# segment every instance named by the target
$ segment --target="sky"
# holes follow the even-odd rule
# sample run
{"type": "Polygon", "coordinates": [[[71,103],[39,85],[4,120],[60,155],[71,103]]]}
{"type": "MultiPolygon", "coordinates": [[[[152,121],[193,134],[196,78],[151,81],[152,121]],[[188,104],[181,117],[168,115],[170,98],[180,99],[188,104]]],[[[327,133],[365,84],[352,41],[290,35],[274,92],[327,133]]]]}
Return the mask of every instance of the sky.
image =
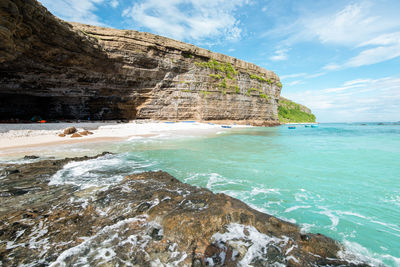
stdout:
{"type": "Polygon", "coordinates": [[[53,14],[65,20],[121,29],[131,29],[157,34],[186,42],[256,64],[279,75],[283,85],[281,95],[311,108],[319,122],[358,122],[381,121],[400,121],[400,0],[361,0],[357,1],[345,0],[204,0],[39,0],[53,14]]]}

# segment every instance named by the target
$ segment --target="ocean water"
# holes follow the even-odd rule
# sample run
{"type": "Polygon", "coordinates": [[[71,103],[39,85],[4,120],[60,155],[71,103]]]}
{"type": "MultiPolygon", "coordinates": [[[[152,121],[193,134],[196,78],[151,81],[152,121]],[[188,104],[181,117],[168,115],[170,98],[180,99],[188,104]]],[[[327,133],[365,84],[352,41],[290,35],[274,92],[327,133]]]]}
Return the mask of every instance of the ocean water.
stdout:
{"type": "Polygon", "coordinates": [[[400,266],[400,125],[392,124],[381,125],[375,124],[363,125],[359,124],[322,124],[317,128],[307,128],[298,125],[294,131],[284,126],[269,128],[251,128],[223,130],[215,135],[174,139],[156,138],[133,139],[125,142],[100,145],[79,145],[85,151],[111,151],[117,154],[85,162],[71,163],[66,166],[53,177],[52,183],[70,183],[84,186],[118,183],[126,174],[150,170],[165,170],[182,181],[198,186],[206,187],[215,192],[222,192],[237,198],[257,209],[298,224],[304,232],[322,233],[342,242],[346,248],[341,254],[348,259],[361,259],[367,261],[374,266],[400,266]]]}
{"type": "Polygon", "coordinates": [[[141,159],[154,162],[152,168],[165,170],[185,182],[208,188],[215,192],[222,192],[242,200],[253,207],[300,225],[304,231],[325,234],[344,243],[350,252],[368,260],[375,265],[400,266],[400,125],[354,124],[322,124],[317,128],[307,128],[298,125],[294,131],[284,126],[272,128],[253,128],[233,130],[212,137],[170,141],[137,142],[131,143],[132,152],[127,153],[125,157],[137,157],[141,159]]]}

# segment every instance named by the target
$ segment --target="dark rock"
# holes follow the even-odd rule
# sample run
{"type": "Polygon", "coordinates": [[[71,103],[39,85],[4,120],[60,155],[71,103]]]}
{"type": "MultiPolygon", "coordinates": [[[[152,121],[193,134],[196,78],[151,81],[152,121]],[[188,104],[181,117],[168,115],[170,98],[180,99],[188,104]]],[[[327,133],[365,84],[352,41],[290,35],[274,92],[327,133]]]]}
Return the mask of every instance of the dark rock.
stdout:
{"type": "Polygon", "coordinates": [[[267,258],[268,262],[268,263],[272,264],[276,262],[282,263],[284,257],[283,256],[281,250],[277,247],[273,245],[272,245],[267,248],[267,252],[265,256],[267,258]]]}
{"type": "Polygon", "coordinates": [[[66,135],[73,134],[77,132],[77,129],[74,127],[69,127],[65,129],[63,133],[66,135]]]}
{"type": "Polygon", "coordinates": [[[138,208],[137,209],[138,212],[143,212],[147,210],[151,207],[151,204],[146,202],[141,204],[140,204],[138,208]]]}
{"type": "Polygon", "coordinates": [[[28,193],[28,191],[23,189],[12,189],[8,191],[10,197],[11,196],[17,196],[22,195],[28,193]]]}
{"type": "Polygon", "coordinates": [[[308,241],[312,238],[310,236],[306,234],[302,234],[301,236],[301,240],[306,241],[308,241]]]}
{"type": "Polygon", "coordinates": [[[151,233],[150,236],[155,240],[160,240],[164,237],[158,233],[160,233],[160,229],[154,228],[151,233]]]}
{"type": "Polygon", "coordinates": [[[20,173],[20,170],[16,169],[12,169],[10,170],[6,170],[6,175],[11,174],[15,174],[20,173]]]}
{"type": "Polygon", "coordinates": [[[39,157],[40,156],[30,155],[25,155],[23,159],[38,159],[39,157]]]}
{"type": "Polygon", "coordinates": [[[196,258],[194,260],[193,258],[192,267],[202,267],[205,265],[203,265],[201,260],[196,258]]]}

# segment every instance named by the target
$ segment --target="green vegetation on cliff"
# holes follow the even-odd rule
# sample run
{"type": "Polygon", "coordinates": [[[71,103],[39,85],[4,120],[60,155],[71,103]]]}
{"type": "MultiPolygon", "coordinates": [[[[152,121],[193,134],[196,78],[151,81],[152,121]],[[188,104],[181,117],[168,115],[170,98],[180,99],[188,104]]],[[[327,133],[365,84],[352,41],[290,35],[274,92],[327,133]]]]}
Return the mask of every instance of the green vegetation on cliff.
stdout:
{"type": "Polygon", "coordinates": [[[311,110],[304,106],[296,103],[282,97],[279,99],[278,114],[278,115],[280,122],[285,123],[294,122],[298,123],[305,122],[315,122],[316,117],[315,116],[315,115],[311,113],[311,110]]]}

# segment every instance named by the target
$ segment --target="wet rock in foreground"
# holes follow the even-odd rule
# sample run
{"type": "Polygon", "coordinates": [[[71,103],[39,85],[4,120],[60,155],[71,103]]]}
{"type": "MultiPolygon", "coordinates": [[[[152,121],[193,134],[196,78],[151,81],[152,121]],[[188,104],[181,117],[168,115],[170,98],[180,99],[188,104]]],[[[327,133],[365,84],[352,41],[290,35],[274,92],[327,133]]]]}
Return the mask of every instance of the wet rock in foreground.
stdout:
{"type": "Polygon", "coordinates": [[[14,266],[24,264],[35,266],[162,266],[168,264],[172,266],[279,266],[279,264],[289,266],[355,266],[336,257],[340,247],[334,240],[319,234],[300,234],[299,228],[295,225],[257,211],[240,201],[223,194],[215,194],[208,190],[182,183],[165,172],[149,172],[128,176],[119,184],[102,189],[90,188],[82,190],[78,187],[68,185],[48,186],[49,178],[71,160],[85,160],[89,157],[71,159],[43,161],[15,166],[6,166],[4,170],[17,168],[20,172],[8,172],[0,182],[0,258],[3,266],[14,266]]]}

